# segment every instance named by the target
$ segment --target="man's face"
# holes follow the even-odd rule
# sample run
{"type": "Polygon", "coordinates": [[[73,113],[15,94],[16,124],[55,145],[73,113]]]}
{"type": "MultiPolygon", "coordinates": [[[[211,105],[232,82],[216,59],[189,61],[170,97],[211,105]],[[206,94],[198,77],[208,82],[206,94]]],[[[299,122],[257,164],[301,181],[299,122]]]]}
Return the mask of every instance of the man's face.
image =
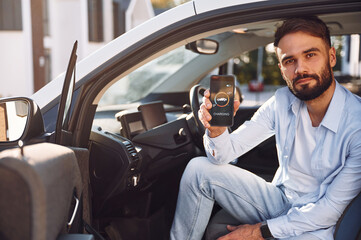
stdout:
{"type": "Polygon", "coordinates": [[[335,48],[329,48],[322,39],[302,32],[297,32],[288,34],[281,38],[276,51],[279,61],[280,61],[279,66],[283,77],[292,93],[301,100],[306,101],[315,99],[325,92],[333,82],[333,74],[331,68],[336,65],[335,48]]]}

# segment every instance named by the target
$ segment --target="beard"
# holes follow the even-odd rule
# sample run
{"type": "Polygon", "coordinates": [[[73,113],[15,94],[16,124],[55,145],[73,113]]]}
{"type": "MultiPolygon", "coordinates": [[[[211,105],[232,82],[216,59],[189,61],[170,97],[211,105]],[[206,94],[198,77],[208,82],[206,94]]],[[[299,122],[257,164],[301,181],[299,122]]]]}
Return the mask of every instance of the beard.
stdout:
{"type": "Polygon", "coordinates": [[[320,75],[314,74],[300,74],[295,77],[292,81],[287,81],[287,84],[291,92],[298,98],[303,101],[309,101],[317,98],[323,94],[331,85],[333,80],[331,68],[329,64],[326,64],[324,68],[321,70],[321,74],[320,75]],[[296,89],[294,85],[298,80],[302,79],[305,78],[312,78],[316,80],[316,86],[312,87],[311,87],[307,84],[301,86],[301,89],[296,89]]]}

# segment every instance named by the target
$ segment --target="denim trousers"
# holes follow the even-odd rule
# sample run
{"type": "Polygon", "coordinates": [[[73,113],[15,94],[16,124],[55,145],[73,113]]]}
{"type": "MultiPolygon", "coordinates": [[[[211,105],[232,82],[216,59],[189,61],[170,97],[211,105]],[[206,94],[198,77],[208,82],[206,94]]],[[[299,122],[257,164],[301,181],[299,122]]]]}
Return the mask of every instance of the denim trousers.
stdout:
{"type": "MultiPolygon", "coordinates": [[[[208,161],[207,157],[198,157],[191,160],[188,164],[184,172],[181,180],[175,215],[170,235],[170,240],[201,240],[207,227],[215,201],[224,209],[242,224],[254,224],[286,214],[291,205],[281,188],[275,186],[252,173],[238,167],[233,166],[229,164],[223,165],[216,165],[208,161]]],[[[307,233],[300,236],[286,239],[305,239],[309,240],[318,239],[312,235],[307,233]]]]}

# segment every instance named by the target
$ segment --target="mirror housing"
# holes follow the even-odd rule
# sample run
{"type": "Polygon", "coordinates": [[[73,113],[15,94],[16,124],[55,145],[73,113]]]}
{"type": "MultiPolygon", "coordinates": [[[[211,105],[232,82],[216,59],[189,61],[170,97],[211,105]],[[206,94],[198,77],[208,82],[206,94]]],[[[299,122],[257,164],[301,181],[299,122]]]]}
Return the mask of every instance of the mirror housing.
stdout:
{"type": "Polygon", "coordinates": [[[219,44],[217,41],[210,39],[200,39],[193,42],[189,43],[185,45],[185,48],[199,54],[208,55],[212,55],[217,53],[218,52],[219,44]]]}
{"type": "Polygon", "coordinates": [[[19,140],[26,142],[33,138],[38,137],[44,134],[44,125],[42,115],[38,106],[33,100],[25,97],[13,97],[7,98],[0,99],[0,146],[13,146],[17,145],[19,140]]]}

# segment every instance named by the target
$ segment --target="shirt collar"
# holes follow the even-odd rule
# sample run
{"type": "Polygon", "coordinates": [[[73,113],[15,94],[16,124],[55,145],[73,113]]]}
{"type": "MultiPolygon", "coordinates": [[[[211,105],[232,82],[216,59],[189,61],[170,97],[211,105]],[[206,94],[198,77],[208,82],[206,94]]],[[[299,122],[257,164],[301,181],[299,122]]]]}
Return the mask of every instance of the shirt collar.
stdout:
{"type": "MultiPolygon", "coordinates": [[[[346,97],[345,93],[340,85],[336,80],[336,87],[332,98],[330,104],[324,117],[320,125],[321,125],[327,128],[336,133],[338,128],[338,127],[342,114],[346,97]]],[[[295,115],[298,115],[299,110],[302,105],[302,101],[295,97],[290,91],[291,95],[291,99],[289,107],[295,115]]]]}
{"type": "Polygon", "coordinates": [[[336,133],[338,129],[338,128],[342,115],[346,98],[346,96],[345,92],[337,81],[335,81],[336,83],[336,87],[332,98],[330,104],[324,117],[321,123],[321,125],[327,128],[336,133]]]}
{"type": "Polygon", "coordinates": [[[296,115],[298,114],[298,111],[302,104],[302,101],[293,95],[289,89],[290,97],[290,101],[289,110],[292,110],[293,114],[296,115]]]}

